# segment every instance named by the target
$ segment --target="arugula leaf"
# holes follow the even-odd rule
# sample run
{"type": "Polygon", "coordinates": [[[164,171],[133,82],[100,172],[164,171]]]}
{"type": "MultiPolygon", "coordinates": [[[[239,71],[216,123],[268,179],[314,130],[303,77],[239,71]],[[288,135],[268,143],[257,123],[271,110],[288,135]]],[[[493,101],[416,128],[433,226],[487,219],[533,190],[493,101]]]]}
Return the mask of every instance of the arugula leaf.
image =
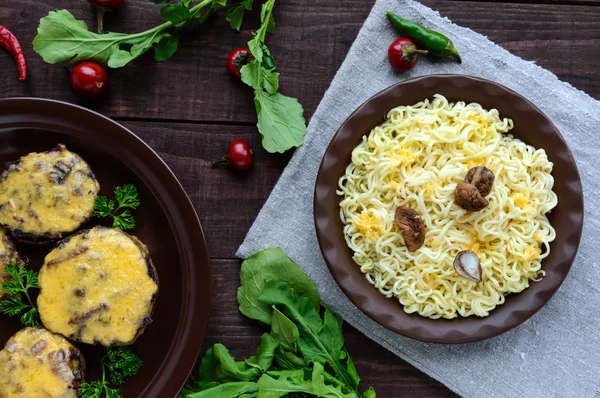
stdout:
{"type": "Polygon", "coordinates": [[[287,350],[296,352],[296,342],[299,337],[299,332],[297,326],[288,318],[275,307],[273,309],[271,328],[271,335],[287,350]]]}
{"type": "Polygon", "coordinates": [[[261,342],[256,352],[256,354],[245,361],[247,365],[260,370],[262,372],[266,372],[272,365],[275,356],[275,352],[279,345],[278,341],[271,335],[266,333],[261,336],[261,342]]]}
{"type": "Polygon", "coordinates": [[[298,327],[300,334],[298,341],[298,348],[305,361],[311,363],[328,363],[334,371],[336,377],[353,390],[356,391],[358,384],[357,380],[349,373],[348,368],[341,363],[344,356],[341,350],[343,342],[340,319],[326,307],[324,322],[309,300],[296,292],[285,282],[280,280],[274,280],[267,283],[259,297],[259,301],[268,305],[277,305],[298,327]]]}
{"type": "MultiPolygon", "coordinates": [[[[76,20],[72,14],[66,10],[51,11],[47,16],[41,19],[37,34],[33,42],[34,49],[47,63],[54,64],[60,62],[79,62],[85,60],[91,60],[112,68],[119,68],[124,66],[160,43],[164,43],[155,56],[156,61],[163,61],[174,54],[176,47],[172,42],[178,39],[178,34],[174,34],[177,27],[190,24],[193,18],[199,17],[202,10],[207,8],[211,11],[224,4],[224,0],[204,0],[198,4],[188,9],[185,4],[192,5],[186,0],[173,5],[169,4],[161,8],[161,16],[168,21],[147,31],[134,34],[126,34],[109,32],[101,35],[89,31],[85,22],[76,20]],[[170,45],[166,47],[168,38],[172,38],[170,45]]],[[[163,1],[153,1],[159,3],[163,1]]]]}
{"type": "Polygon", "coordinates": [[[161,8],[160,13],[161,17],[166,21],[170,22],[175,25],[185,22],[190,19],[192,15],[186,6],[182,3],[178,3],[176,4],[168,4],[161,8]]]}
{"type": "MultiPolygon", "coordinates": [[[[180,394],[181,398],[231,397],[236,398],[270,398],[289,397],[308,398],[312,396],[330,398],[359,398],[358,385],[360,380],[353,362],[344,346],[341,318],[326,307],[321,311],[320,300],[314,284],[294,262],[278,248],[272,248],[254,254],[241,265],[241,286],[238,292],[239,309],[249,317],[271,325],[270,333],[264,333],[255,355],[245,361],[236,361],[222,344],[216,344],[206,352],[199,367],[198,380],[190,378],[180,394]]],[[[376,398],[375,391],[371,388],[363,393],[364,398],[376,398]]]]}
{"type": "Polygon", "coordinates": [[[275,20],[271,14],[276,0],[268,0],[262,5],[261,14],[261,25],[257,31],[253,33],[253,37],[248,43],[248,48],[254,59],[241,68],[242,81],[254,89],[255,93],[255,106],[258,120],[257,127],[263,138],[262,143],[264,148],[271,153],[278,152],[282,153],[291,148],[302,145],[306,132],[306,123],[304,117],[304,111],[297,99],[285,96],[277,92],[279,88],[279,73],[275,72],[275,62],[264,42],[267,33],[274,33],[275,27],[275,20]]]}
{"type": "Polygon", "coordinates": [[[107,349],[107,355],[106,366],[108,370],[112,384],[119,386],[123,384],[126,377],[134,376],[138,372],[142,365],[142,361],[131,349],[124,347],[111,348],[113,347],[107,349]]]}
{"type": "Polygon", "coordinates": [[[285,370],[302,369],[306,367],[305,361],[294,353],[289,351],[285,351],[281,345],[276,351],[274,361],[279,369],[285,370]]]}
{"type": "Polygon", "coordinates": [[[285,96],[279,93],[269,95],[259,91],[255,93],[255,105],[258,117],[258,127],[259,131],[263,137],[262,143],[264,148],[271,153],[279,152],[282,153],[288,149],[302,145],[306,132],[305,120],[303,116],[303,108],[297,99],[285,96]]]}
{"type": "Polygon", "coordinates": [[[334,386],[326,384],[323,365],[315,362],[310,381],[305,379],[305,372],[301,370],[275,372],[271,372],[262,376],[258,383],[258,393],[261,398],[279,398],[291,393],[301,392],[324,398],[357,398],[357,394],[353,392],[348,393],[344,393],[341,386],[334,386]]]}
{"type": "Polygon", "coordinates": [[[94,211],[94,216],[101,218],[105,217],[113,219],[113,227],[122,229],[123,230],[135,229],[135,221],[131,211],[136,209],[140,204],[139,195],[136,187],[130,183],[124,186],[117,186],[115,189],[115,198],[118,205],[115,210],[115,203],[111,199],[110,201],[104,196],[98,196],[96,199],[94,211]]]}
{"type": "Polygon", "coordinates": [[[155,53],[154,57],[156,61],[160,62],[168,59],[172,57],[178,48],[178,44],[180,33],[177,28],[171,35],[165,36],[157,43],[154,49],[155,53]]]}
{"type": "Polygon", "coordinates": [[[226,20],[229,22],[231,29],[235,30],[239,32],[242,24],[244,16],[246,11],[252,11],[253,1],[255,0],[243,0],[239,2],[232,5],[229,9],[227,13],[226,20]]]}
{"type": "Polygon", "coordinates": [[[28,270],[21,264],[11,264],[5,267],[5,273],[12,278],[2,284],[2,291],[8,294],[8,298],[0,302],[0,312],[9,316],[17,316],[21,315],[20,320],[24,326],[40,326],[40,321],[38,311],[29,294],[29,290],[38,288],[38,276],[34,271],[28,270]]]}
{"type": "Polygon", "coordinates": [[[205,390],[188,394],[184,397],[191,398],[213,398],[217,397],[222,398],[244,398],[257,397],[258,387],[257,382],[230,382],[215,386],[205,390]]]}
{"type": "Polygon", "coordinates": [[[371,387],[363,393],[363,397],[368,398],[376,398],[376,393],[373,387],[371,387]]]}
{"type": "Polygon", "coordinates": [[[309,299],[316,311],[320,305],[320,297],[315,285],[297,265],[279,248],[271,248],[253,254],[247,260],[243,262],[240,273],[241,286],[238,290],[237,296],[241,312],[247,317],[271,325],[272,306],[261,303],[258,298],[267,282],[274,280],[281,280],[286,282],[294,288],[296,292],[305,296],[309,299]]]}

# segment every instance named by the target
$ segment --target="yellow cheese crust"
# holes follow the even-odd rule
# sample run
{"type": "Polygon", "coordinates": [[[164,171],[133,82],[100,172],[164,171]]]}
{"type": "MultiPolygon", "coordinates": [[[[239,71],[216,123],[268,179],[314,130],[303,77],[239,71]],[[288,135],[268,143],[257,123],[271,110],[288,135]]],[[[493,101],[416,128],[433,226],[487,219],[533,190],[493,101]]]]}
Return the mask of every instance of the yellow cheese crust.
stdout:
{"type": "Polygon", "coordinates": [[[60,242],[58,246],[48,254],[39,273],[40,294],[37,302],[42,322],[49,330],[74,340],[90,344],[98,343],[105,346],[132,344],[150,321],[150,317],[158,290],[156,274],[145,246],[137,239],[120,230],[101,227],[96,227],[90,230],[81,232],[60,242]]]}
{"type": "Polygon", "coordinates": [[[82,158],[66,149],[63,144],[46,153],[31,153],[10,166],[0,177],[0,223],[10,229],[33,235],[52,234],[58,235],[74,231],[93,214],[95,200],[100,188],[99,184],[89,166],[82,158]]]}
{"type": "Polygon", "coordinates": [[[2,283],[8,280],[9,278],[5,271],[6,266],[13,264],[22,264],[22,261],[17,251],[17,249],[9,234],[4,228],[0,227],[0,297],[1,299],[4,295],[2,288],[2,283]]]}
{"type": "Polygon", "coordinates": [[[80,352],[64,338],[41,328],[24,328],[11,338],[0,353],[0,398],[75,398],[77,395],[76,391],[83,377],[84,364],[80,352]]]}

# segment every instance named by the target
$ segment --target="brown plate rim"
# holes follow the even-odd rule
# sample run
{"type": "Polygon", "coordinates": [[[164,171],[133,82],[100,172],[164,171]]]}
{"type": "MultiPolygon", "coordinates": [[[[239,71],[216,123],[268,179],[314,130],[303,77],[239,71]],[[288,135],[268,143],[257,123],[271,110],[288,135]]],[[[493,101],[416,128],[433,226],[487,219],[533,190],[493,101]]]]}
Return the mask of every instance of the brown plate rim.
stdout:
{"type": "MultiPolygon", "coordinates": [[[[491,338],[517,327],[538,312],[551,298],[565,279],[574,261],[582,234],[584,213],[582,184],[575,160],[563,137],[555,126],[533,103],[514,91],[497,83],[477,77],[462,75],[427,75],[406,80],[377,93],[357,108],[342,124],[331,140],[323,156],[316,179],[314,194],[314,219],[317,239],[325,261],[333,277],[344,293],[358,309],[375,321],[390,330],[413,339],[434,343],[459,344],[479,341],[491,338]],[[562,174],[570,175],[564,183],[564,197],[569,197],[568,210],[564,218],[570,221],[564,230],[557,230],[557,239],[553,242],[564,241],[565,245],[551,248],[551,256],[561,257],[558,273],[546,277],[541,283],[532,285],[520,294],[508,297],[506,303],[494,309],[487,318],[468,317],[450,320],[444,319],[434,320],[405,312],[400,304],[384,297],[368,283],[352,259],[352,253],[345,243],[342,228],[335,228],[339,214],[339,198],[335,193],[341,173],[335,174],[331,168],[343,166],[342,170],[350,163],[350,153],[364,135],[383,120],[385,115],[393,106],[382,109],[380,104],[387,103],[410,105],[418,101],[406,103],[403,98],[416,95],[407,93],[435,91],[440,87],[446,90],[478,90],[492,97],[502,116],[502,107],[510,102],[510,107],[540,123],[536,134],[544,134],[544,139],[559,147],[555,151],[555,173],[558,159],[562,174]],[[380,116],[380,122],[364,127],[365,120],[372,120],[380,116]],[[511,299],[510,311],[502,311],[500,316],[495,316],[504,305],[507,309],[511,299]]],[[[420,99],[429,98],[425,93],[420,99]]],[[[467,103],[474,101],[466,98],[467,103]]]]}
{"type": "Polygon", "coordinates": [[[141,179],[150,191],[154,194],[170,224],[184,266],[182,304],[174,340],[169,342],[170,347],[158,371],[146,386],[139,392],[139,396],[177,396],[194,368],[199,355],[207,329],[211,306],[212,272],[204,233],[198,216],[192,202],[174,173],[159,155],[147,144],[131,131],[117,122],[105,116],[81,106],[55,100],[29,97],[0,99],[0,128],[50,128],[89,142],[101,142],[114,145],[116,156],[141,179]],[[95,131],[102,134],[83,133],[92,124],[95,131]],[[135,154],[134,159],[122,155],[126,153],[135,154]],[[197,264],[207,264],[199,268],[197,264]],[[60,117],[69,114],[68,118],[60,117]],[[149,171],[144,173],[141,168],[149,171]]]}

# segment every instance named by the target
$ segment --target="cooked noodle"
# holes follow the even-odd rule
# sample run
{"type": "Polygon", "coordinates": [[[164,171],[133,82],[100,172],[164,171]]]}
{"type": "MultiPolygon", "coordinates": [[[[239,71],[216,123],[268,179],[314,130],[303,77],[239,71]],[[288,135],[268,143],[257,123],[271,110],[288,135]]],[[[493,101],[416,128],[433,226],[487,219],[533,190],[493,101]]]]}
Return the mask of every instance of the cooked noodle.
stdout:
{"type": "Polygon", "coordinates": [[[451,318],[474,315],[485,317],[498,305],[503,304],[507,294],[520,292],[545,275],[540,263],[550,252],[549,243],[555,239],[555,232],[545,215],[558,204],[553,190],[552,165],[543,149],[536,149],[507,134],[514,127],[511,119],[501,119],[497,110],[486,110],[476,103],[450,103],[440,94],[431,101],[426,100],[413,106],[400,106],[390,111],[384,124],[377,127],[353,150],[351,163],[339,183],[338,195],[343,196],[340,207],[346,241],[354,253],[354,259],[370,283],[387,297],[397,297],[406,312],[433,318],[451,318]],[[478,212],[468,212],[454,203],[454,191],[457,184],[463,181],[468,170],[479,165],[488,167],[496,177],[492,191],[486,198],[490,205],[478,212]],[[425,244],[415,252],[409,252],[405,246],[401,232],[394,222],[394,212],[400,206],[409,206],[418,212],[426,226],[425,244]],[[456,255],[462,250],[472,250],[478,254],[483,271],[483,282],[474,283],[458,275],[452,265],[456,255]]]}

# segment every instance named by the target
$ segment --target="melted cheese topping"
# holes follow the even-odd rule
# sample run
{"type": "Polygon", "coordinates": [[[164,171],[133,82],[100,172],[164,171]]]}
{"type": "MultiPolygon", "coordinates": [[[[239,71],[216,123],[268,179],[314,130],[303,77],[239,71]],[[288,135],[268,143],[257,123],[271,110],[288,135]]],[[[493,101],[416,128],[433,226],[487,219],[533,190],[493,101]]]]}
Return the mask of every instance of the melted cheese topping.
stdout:
{"type": "Polygon", "coordinates": [[[81,378],[80,364],[73,356],[74,347],[65,339],[61,336],[53,334],[44,329],[38,328],[25,328],[13,336],[7,343],[4,350],[0,351],[0,397],[6,398],[19,397],[36,398],[41,397],[74,398],[78,395],[73,387],[81,378]]]}
{"type": "Polygon", "coordinates": [[[44,153],[32,153],[23,157],[2,174],[0,181],[0,223],[11,229],[38,235],[45,233],[59,234],[74,231],[92,215],[95,200],[100,188],[88,164],[79,156],[69,151],[63,146],[58,146],[59,150],[54,150],[44,153]]]}
{"type": "Polygon", "coordinates": [[[20,264],[21,260],[18,253],[16,248],[11,238],[7,232],[4,228],[0,227],[0,297],[3,297],[2,284],[3,282],[8,280],[9,278],[5,271],[6,266],[13,264],[20,264]]]}
{"type": "Polygon", "coordinates": [[[42,322],[50,330],[75,340],[90,344],[99,343],[105,346],[116,344],[124,345],[131,344],[142,330],[152,311],[154,297],[159,287],[149,275],[146,249],[141,242],[120,230],[96,227],[90,230],[72,237],[60,243],[58,247],[48,254],[39,274],[40,294],[38,298],[38,306],[42,322]]]}

